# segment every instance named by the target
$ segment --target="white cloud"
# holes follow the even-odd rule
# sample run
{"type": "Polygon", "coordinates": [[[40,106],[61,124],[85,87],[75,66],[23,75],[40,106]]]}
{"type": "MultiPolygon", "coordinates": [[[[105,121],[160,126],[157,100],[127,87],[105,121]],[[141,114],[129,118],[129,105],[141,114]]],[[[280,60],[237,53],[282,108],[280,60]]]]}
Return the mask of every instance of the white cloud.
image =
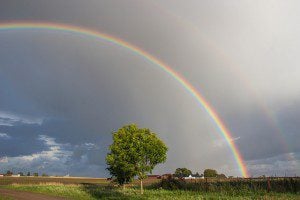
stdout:
{"type": "Polygon", "coordinates": [[[84,143],[84,147],[89,150],[96,149],[98,149],[98,147],[93,143],[84,143]]]}
{"type": "Polygon", "coordinates": [[[56,143],[54,138],[49,137],[45,135],[39,135],[37,139],[42,141],[44,144],[48,149],[40,152],[35,153],[28,155],[23,155],[12,157],[5,157],[1,159],[2,166],[0,167],[4,168],[8,168],[11,166],[15,168],[18,166],[22,166],[22,168],[31,169],[43,169],[49,165],[61,166],[68,162],[68,161],[72,154],[72,151],[71,151],[64,149],[65,144],[56,143]]]}
{"type": "Polygon", "coordinates": [[[40,125],[43,123],[43,119],[41,118],[29,116],[18,114],[12,113],[10,112],[0,111],[0,125],[7,126],[13,126],[17,123],[28,124],[35,124],[40,125]]]}
{"type": "Polygon", "coordinates": [[[87,154],[82,154],[79,159],[72,160],[73,156],[72,158],[75,149],[85,147],[86,150],[97,149],[96,145],[92,143],[84,143],[80,145],[71,146],[71,145],[67,143],[65,144],[56,142],[55,138],[44,135],[39,135],[36,139],[42,142],[47,149],[39,152],[27,155],[13,156],[7,156],[0,158],[0,169],[10,169],[12,168],[19,171],[29,171],[33,172],[46,173],[52,175],[62,175],[75,173],[77,175],[81,175],[85,176],[88,175],[93,176],[101,172],[100,167],[94,164],[89,164],[89,159],[87,154]],[[87,169],[90,173],[86,173],[87,169]]]}
{"type": "Polygon", "coordinates": [[[11,136],[7,135],[9,134],[4,133],[0,133],[0,139],[11,139],[11,136]]]}
{"type": "Polygon", "coordinates": [[[50,147],[53,146],[60,146],[60,144],[56,143],[54,138],[49,137],[46,135],[39,135],[38,140],[39,140],[43,141],[45,145],[50,147]]]}
{"type": "Polygon", "coordinates": [[[0,159],[0,163],[7,163],[8,161],[8,160],[7,156],[2,157],[0,159]]]}

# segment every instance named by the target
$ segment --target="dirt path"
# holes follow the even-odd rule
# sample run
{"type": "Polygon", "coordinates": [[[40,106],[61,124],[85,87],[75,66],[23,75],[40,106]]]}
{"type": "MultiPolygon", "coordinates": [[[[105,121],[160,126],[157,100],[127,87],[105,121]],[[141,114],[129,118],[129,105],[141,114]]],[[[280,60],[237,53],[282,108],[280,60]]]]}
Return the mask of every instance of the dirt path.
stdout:
{"type": "Polygon", "coordinates": [[[21,191],[6,189],[0,189],[0,197],[1,197],[5,199],[5,197],[8,197],[8,199],[23,200],[65,200],[64,198],[58,197],[54,197],[41,194],[33,193],[31,192],[21,191]]]}

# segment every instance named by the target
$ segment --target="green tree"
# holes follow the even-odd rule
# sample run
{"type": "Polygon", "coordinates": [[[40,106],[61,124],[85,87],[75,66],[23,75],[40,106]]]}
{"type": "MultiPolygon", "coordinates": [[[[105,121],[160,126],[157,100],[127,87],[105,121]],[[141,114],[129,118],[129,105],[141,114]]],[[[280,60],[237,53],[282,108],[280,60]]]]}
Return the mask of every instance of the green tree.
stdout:
{"type": "Polygon", "coordinates": [[[217,175],[218,175],[216,170],[212,169],[205,169],[204,172],[204,177],[217,177],[217,175]]]}
{"type": "Polygon", "coordinates": [[[218,174],[217,177],[223,179],[227,178],[225,174],[218,174]]]}
{"type": "Polygon", "coordinates": [[[201,175],[197,172],[192,176],[197,177],[201,177],[201,175]]]}
{"type": "Polygon", "coordinates": [[[186,168],[177,168],[175,171],[174,176],[179,178],[186,177],[187,177],[192,174],[192,171],[186,168]]]}
{"type": "Polygon", "coordinates": [[[146,174],[152,171],[157,164],[165,162],[166,158],[166,154],[168,149],[164,142],[157,137],[155,133],[146,128],[138,128],[136,124],[131,124],[122,127],[118,131],[113,133],[113,142],[109,148],[110,152],[107,154],[106,161],[109,167],[107,168],[112,176],[116,177],[116,179],[121,186],[127,183],[132,180],[134,176],[138,176],[140,181],[141,189],[141,194],[143,194],[143,179],[146,178],[146,174]]]}
{"type": "Polygon", "coordinates": [[[6,176],[12,176],[13,174],[13,172],[9,170],[6,172],[6,176]]]}

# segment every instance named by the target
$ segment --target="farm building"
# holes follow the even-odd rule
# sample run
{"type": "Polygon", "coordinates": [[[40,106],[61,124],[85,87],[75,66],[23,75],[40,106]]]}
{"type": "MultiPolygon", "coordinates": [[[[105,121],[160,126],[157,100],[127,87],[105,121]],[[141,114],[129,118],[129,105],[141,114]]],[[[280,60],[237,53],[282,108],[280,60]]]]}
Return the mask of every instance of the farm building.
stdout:
{"type": "Polygon", "coordinates": [[[187,176],[189,177],[183,177],[183,179],[196,179],[196,177],[194,177],[191,175],[187,176]]]}

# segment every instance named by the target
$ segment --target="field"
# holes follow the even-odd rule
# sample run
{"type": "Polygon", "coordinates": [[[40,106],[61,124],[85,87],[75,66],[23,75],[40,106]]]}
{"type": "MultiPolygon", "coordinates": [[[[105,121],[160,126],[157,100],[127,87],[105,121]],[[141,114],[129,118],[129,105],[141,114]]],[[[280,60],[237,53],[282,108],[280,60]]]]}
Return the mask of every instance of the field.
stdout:
{"type": "Polygon", "coordinates": [[[74,177],[25,177],[27,176],[19,177],[12,177],[6,176],[4,177],[0,177],[0,186],[6,185],[17,184],[29,184],[52,183],[71,184],[95,184],[108,185],[110,182],[105,179],[107,178],[94,178],[74,177]]]}
{"type": "Polygon", "coordinates": [[[66,178],[34,177],[0,177],[0,188],[7,188],[17,190],[28,191],[64,197],[71,199],[81,199],[85,200],[100,199],[300,199],[299,186],[300,180],[295,178],[291,181],[290,179],[280,179],[271,181],[271,189],[268,193],[266,186],[266,180],[257,179],[255,180],[241,179],[232,180],[228,179],[217,180],[213,179],[206,180],[192,181],[166,180],[162,181],[157,179],[145,181],[146,189],[144,195],[139,195],[138,182],[135,182],[123,190],[105,179],[85,178],[66,178]],[[277,192],[279,191],[272,191],[272,187],[275,190],[275,184],[279,185],[280,190],[284,187],[289,187],[288,191],[277,192]],[[254,188],[252,189],[246,186],[246,185],[254,188]],[[294,184],[292,187],[290,183],[294,184]]]}

